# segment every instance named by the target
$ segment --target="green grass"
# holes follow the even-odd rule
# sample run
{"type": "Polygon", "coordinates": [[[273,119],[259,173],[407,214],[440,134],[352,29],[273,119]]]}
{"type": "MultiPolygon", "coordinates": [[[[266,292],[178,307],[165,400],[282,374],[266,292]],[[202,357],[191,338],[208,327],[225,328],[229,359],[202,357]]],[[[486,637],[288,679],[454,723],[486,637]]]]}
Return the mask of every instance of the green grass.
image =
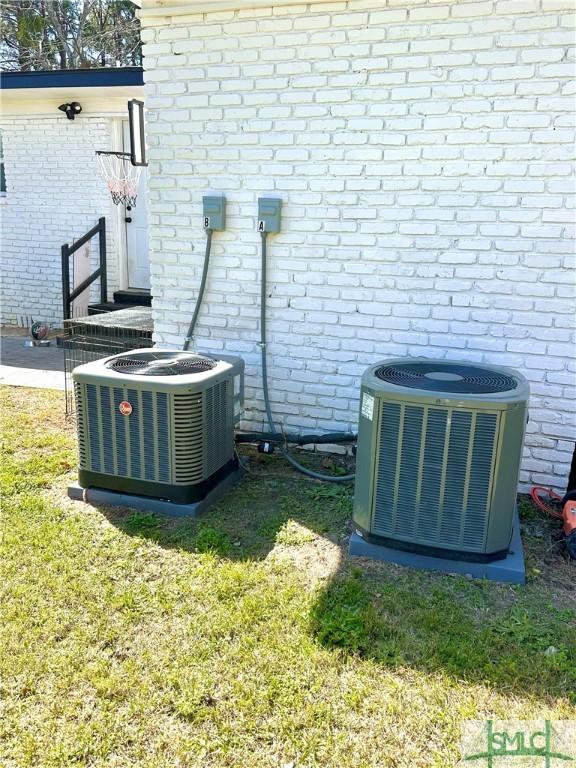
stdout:
{"type": "Polygon", "coordinates": [[[3,388],[2,397],[4,448],[0,471],[3,493],[0,569],[0,764],[4,768],[52,768],[75,765],[90,768],[277,768],[292,764],[297,768],[449,768],[457,764],[460,727],[464,718],[576,717],[576,608],[573,587],[575,568],[563,558],[557,524],[540,516],[526,499],[521,502],[530,579],[527,587],[510,587],[345,558],[351,499],[350,489],[316,484],[295,474],[274,457],[251,457],[252,472],[223,501],[196,521],[166,519],[147,513],[92,507],[66,499],[65,486],[74,479],[74,430],[63,421],[63,400],[59,393],[3,388]]]}

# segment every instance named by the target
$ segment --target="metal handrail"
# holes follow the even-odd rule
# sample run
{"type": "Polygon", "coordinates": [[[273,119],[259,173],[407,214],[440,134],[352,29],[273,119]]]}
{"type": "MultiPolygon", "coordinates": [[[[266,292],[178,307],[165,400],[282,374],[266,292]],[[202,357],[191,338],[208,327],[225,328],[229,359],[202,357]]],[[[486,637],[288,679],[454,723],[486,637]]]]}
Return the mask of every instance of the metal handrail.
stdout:
{"type": "Polygon", "coordinates": [[[105,217],[100,217],[96,225],[70,246],[67,243],[61,246],[63,305],[63,316],[64,320],[70,319],[72,302],[97,279],[100,278],[100,303],[106,303],[107,299],[106,239],[106,228],[105,217]],[[72,291],[70,289],[70,257],[97,234],[99,238],[99,266],[94,272],[72,291]]]}

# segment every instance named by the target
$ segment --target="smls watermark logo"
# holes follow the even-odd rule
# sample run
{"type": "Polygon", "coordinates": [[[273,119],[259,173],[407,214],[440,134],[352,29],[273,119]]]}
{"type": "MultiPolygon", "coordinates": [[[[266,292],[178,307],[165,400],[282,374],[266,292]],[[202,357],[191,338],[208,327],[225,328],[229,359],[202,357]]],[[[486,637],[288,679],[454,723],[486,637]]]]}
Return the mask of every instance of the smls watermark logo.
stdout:
{"type": "Polygon", "coordinates": [[[493,720],[481,721],[465,721],[462,737],[461,768],[540,768],[576,767],[576,721],[558,720],[530,721],[499,721],[493,720]]]}

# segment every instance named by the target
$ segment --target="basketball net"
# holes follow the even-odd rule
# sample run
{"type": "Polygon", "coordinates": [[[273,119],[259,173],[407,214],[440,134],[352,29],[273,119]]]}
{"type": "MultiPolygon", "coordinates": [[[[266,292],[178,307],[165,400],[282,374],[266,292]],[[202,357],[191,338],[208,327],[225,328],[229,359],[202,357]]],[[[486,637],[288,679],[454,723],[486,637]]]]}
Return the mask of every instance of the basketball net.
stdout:
{"type": "Polygon", "coordinates": [[[142,166],[134,166],[131,162],[131,157],[129,153],[109,151],[96,151],[103,178],[106,182],[113,201],[116,205],[123,204],[132,207],[136,207],[139,180],[142,166]]]}

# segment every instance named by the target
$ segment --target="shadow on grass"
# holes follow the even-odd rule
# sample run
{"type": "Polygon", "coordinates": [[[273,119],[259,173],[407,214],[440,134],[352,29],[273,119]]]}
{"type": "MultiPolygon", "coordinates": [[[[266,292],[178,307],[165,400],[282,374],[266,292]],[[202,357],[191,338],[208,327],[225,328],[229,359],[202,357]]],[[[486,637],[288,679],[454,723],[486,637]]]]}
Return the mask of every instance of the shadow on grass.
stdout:
{"type": "Polygon", "coordinates": [[[482,683],[511,692],[536,695],[544,701],[563,697],[576,704],[576,613],[569,608],[574,568],[560,557],[557,546],[550,550],[555,525],[535,514],[528,503],[523,503],[524,539],[532,579],[526,587],[515,587],[401,568],[387,564],[347,558],[345,553],[352,503],[352,488],[311,482],[286,470],[275,459],[263,460],[222,501],[196,520],[169,519],[148,513],[103,509],[108,518],[126,533],[156,542],[161,546],[199,553],[210,552],[222,559],[249,562],[264,559],[276,544],[300,547],[319,535],[340,546],[340,570],[318,589],[307,606],[309,630],[320,645],[344,656],[351,654],[375,660],[385,668],[412,668],[474,683],[482,683]]]}
{"type": "Polygon", "coordinates": [[[299,545],[306,536],[306,530],[340,543],[347,532],[347,526],[351,513],[351,487],[346,488],[309,481],[283,465],[276,457],[259,456],[253,460],[252,470],[221,500],[195,519],[168,517],[152,513],[100,507],[101,512],[117,527],[131,535],[154,541],[164,547],[199,553],[208,552],[233,560],[263,560],[278,543],[299,545]],[[292,522],[297,522],[301,530],[293,530],[292,522]]]}
{"type": "Polygon", "coordinates": [[[530,693],[548,701],[562,696],[576,704],[576,625],[573,612],[566,608],[559,608],[534,593],[519,591],[507,600],[502,600],[502,588],[492,584],[464,583],[462,579],[446,577],[423,578],[405,573],[396,578],[367,576],[361,568],[352,568],[336,576],[319,596],[311,611],[310,624],[312,632],[324,646],[355,652],[393,668],[410,667],[432,673],[446,674],[455,679],[486,684],[522,694],[530,693]]]}

